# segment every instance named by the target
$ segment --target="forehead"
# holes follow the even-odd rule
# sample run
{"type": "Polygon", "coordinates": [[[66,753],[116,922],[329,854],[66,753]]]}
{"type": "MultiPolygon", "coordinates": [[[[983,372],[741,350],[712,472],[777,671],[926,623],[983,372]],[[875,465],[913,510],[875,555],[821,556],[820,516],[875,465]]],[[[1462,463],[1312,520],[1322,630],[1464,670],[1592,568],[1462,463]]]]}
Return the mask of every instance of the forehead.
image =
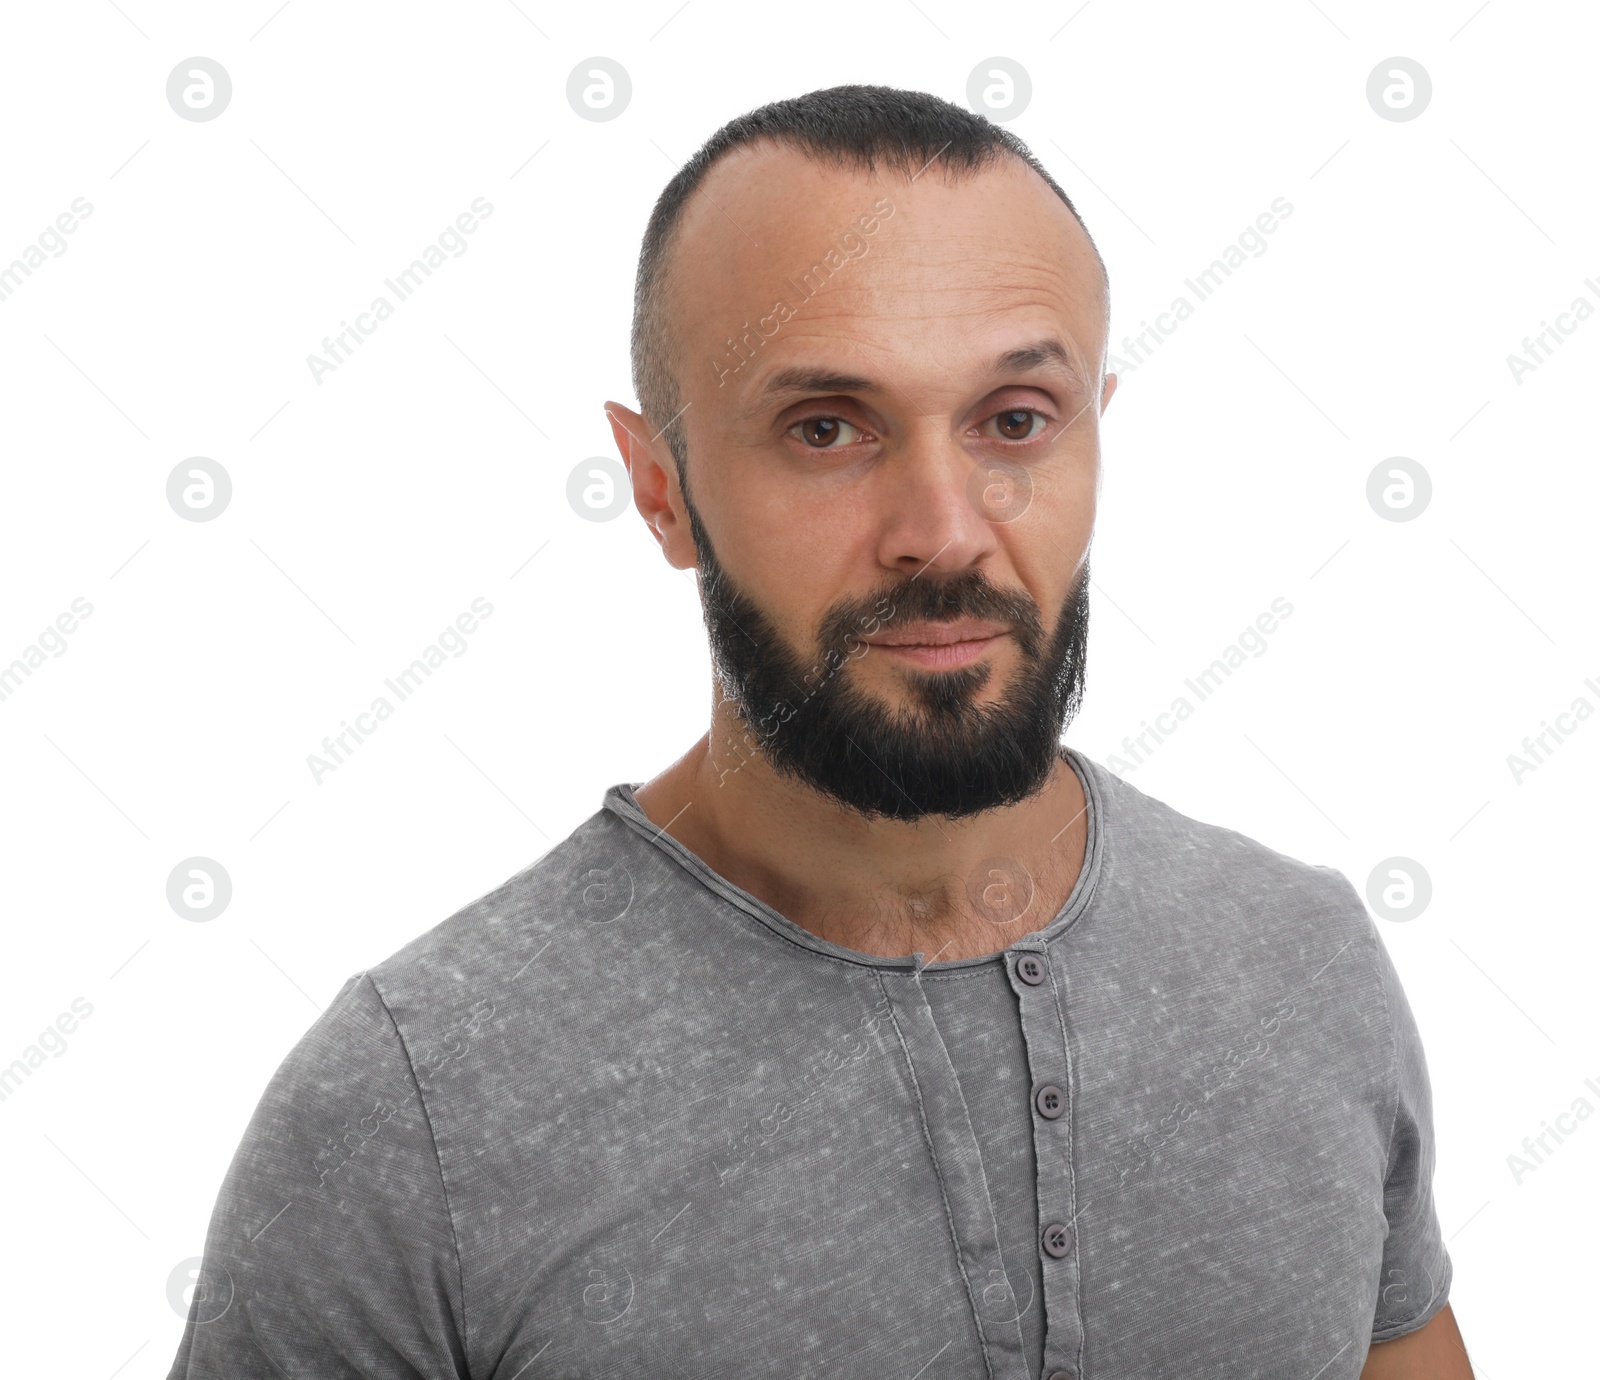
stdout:
{"type": "Polygon", "coordinates": [[[1095,369],[1103,343],[1104,297],[1098,261],[1083,229],[1052,189],[1019,159],[1004,156],[980,172],[947,177],[937,159],[924,169],[854,169],[822,163],[791,147],[764,142],[735,150],[719,161],[688,200],[671,256],[667,294],[681,353],[676,372],[694,396],[709,382],[722,392],[715,363],[759,324],[762,369],[740,368],[740,394],[789,355],[810,358],[831,346],[919,356],[958,370],[968,358],[987,360],[1019,340],[1058,335],[1095,369]],[[794,309],[778,330],[772,309],[781,301],[794,309]]]}

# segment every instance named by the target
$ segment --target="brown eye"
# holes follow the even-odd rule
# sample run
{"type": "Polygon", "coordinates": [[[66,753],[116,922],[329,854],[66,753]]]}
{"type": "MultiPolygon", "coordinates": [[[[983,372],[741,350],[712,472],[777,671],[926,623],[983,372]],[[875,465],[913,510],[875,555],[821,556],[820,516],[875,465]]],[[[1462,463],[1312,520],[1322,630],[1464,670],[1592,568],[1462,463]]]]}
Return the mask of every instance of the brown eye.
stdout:
{"type": "MultiPolygon", "coordinates": [[[[847,432],[859,435],[859,429],[837,417],[820,416],[805,419],[788,428],[788,433],[810,448],[819,449],[840,448],[834,443],[847,432]]],[[[845,436],[846,443],[852,437],[845,436]]]]}
{"type": "Polygon", "coordinates": [[[1044,423],[1048,420],[1041,414],[1031,409],[1009,409],[997,414],[994,419],[1003,439],[1017,441],[1029,439],[1037,433],[1032,426],[1035,420],[1044,423]]]}

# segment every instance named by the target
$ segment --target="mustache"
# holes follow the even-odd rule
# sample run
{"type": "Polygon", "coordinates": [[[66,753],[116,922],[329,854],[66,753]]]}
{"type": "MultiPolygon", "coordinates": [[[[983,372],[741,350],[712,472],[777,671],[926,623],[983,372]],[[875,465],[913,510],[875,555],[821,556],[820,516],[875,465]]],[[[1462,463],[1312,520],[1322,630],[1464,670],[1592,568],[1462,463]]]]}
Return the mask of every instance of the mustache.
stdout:
{"type": "Polygon", "coordinates": [[[996,586],[979,571],[971,569],[935,581],[913,576],[868,597],[840,601],[829,610],[819,625],[819,639],[825,658],[846,657],[866,637],[912,624],[928,622],[950,622],[964,617],[1005,623],[1014,629],[1022,652],[1031,658],[1037,655],[1043,635],[1043,622],[1036,602],[1023,591],[1007,591],[996,586]]]}

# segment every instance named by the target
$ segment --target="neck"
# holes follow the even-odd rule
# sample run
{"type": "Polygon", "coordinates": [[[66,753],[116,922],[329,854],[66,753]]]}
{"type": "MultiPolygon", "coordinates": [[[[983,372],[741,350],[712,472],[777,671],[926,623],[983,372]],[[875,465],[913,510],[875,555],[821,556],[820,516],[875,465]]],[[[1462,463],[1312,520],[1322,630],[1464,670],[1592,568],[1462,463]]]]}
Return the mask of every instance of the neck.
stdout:
{"type": "Polygon", "coordinates": [[[755,750],[728,705],[718,705],[711,733],[634,794],[646,816],[728,880],[814,934],[859,952],[895,958],[921,952],[928,963],[989,954],[1048,924],[1077,881],[1087,841],[1087,812],[1082,787],[1072,766],[1058,755],[1041,790],[1021,802],[959,819],[931,815],[914,822],[867,818],[777,771],[755,750]]]}

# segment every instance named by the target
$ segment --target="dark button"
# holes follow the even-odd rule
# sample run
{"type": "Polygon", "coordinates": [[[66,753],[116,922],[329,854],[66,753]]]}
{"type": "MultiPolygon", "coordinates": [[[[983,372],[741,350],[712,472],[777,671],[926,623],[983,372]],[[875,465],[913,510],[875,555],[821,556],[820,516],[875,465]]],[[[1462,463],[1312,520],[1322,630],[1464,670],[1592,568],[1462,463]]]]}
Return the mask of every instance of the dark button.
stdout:
{"type": "Polygon", "coordinates": [[[1078,1371],[1071,1369],[1064,1369],[1051,1372],[1046,1380],[1078,1380],[1078,1371]]]}
{"type": "Polygon", "coordinates": [[[1067,1106],[1063,1089],[1055,1085],[1045,1085],[1038,1090],[1035,1097],[1035,1104],[1040,1114],[1048,1119],[1055,1119],[1061,1116],[1067,1106]]]}
{"type": "Polygon", "coordinates": [[[1024,954],[1017,962],[1016,971],[1023,981],[1031,985],[1039,985],[1045,980],[1046,970],[1042,959],[1036,954],[1024,954]]]}
{"type": "Polygon", "coordinates": [[[1043,1245],[1046,1252],[1054,1258],[1062,1258],[1070,1252],[1074,1239],[1072,1230],[1061,1223],[1054,1223],[1046,1227],[1043,1236],[1043,1245]]]}

